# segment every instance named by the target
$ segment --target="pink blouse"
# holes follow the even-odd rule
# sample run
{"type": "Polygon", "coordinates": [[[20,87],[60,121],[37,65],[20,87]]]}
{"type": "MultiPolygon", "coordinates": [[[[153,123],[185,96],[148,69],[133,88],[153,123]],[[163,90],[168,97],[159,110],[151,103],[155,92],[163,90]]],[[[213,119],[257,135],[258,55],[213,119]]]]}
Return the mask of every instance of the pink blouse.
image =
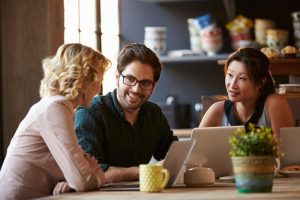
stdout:
{"type": "Polygon", "coordinates": [[[77,191],[85,191],[95,189],[100,185],[100,175],[91,168],[89,163],[84,157],[84,153],[78,144],[74,128],[74,108],[71,102],[62,96],[52,96],[43,98],[37,103],[31,107],[27,115],[20,124],[8,148],[6,156],[0,174],[0,199],[30,199],[50,195],[52,194],[53,189],[58,182],[65,180],[68,182],[69,186],[77,191]]]}

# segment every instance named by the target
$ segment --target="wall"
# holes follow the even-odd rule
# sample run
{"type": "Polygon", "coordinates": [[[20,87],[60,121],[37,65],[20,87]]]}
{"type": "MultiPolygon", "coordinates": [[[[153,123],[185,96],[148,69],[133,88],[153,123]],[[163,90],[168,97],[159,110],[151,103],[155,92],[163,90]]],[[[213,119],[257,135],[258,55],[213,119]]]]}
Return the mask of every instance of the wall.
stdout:
{"type": "MultiPolygon", "coordinates": [[[[152,3],[136,0],[122,0],[120,3],[120,28],[121,46],[131,42],[143,42],[144,30],[144,26],[165,26],[168,28],[167,51],[178,49],[189,49],[189,37],[186,22],[188,18],[193,18],[209,11],[223,30],[224,46],[220,53],[228,53],[232,51],[228,32],[225,28],[225,24],[229,21],[224,8],[223,1],[214,0],[190,1],[175,2],[169,3],[152,3]]],[[[154,102],[165,102],[167,96],[172,95],[176,96],[179,103],[188,104],[191,106],[192,120],[195,120],[194,104],[198,103],[203,95],[227,94],[224,87],[224,79],[222,67],[217,65],[217,60],[213,61],[197,63],[193,62],[191,63],[165,64],[160,81],[151,98],[154,102]]],[[[267,18],[275,20],[278,28],[287,28],[290,32],[290,45],[293,41],[292,32],[292,23],[290,13],[300,9],[300,0],[275,1],[271,0],[236,0],[236,13],[241,14],[252,19],[257,18],[267,18]]],[[[275,79],[278,84],[288,82],[288,76],[276,76],[275,79]]],[[[197,124],[197,122],[191,122],[191,126],[197,124]]]]}
{"type": "Polygon", "coordinates": [[[215,0],[193,1],[187,1],[167,3],[152,3],[135,0],[119,0],[120,8],[120,28],[121,46],[130,42],[143,42],[144,34],[144,26],[165,26],[168,28],[167,35],[167,51],[177,49],[185,49],[189,48],[189,39],[187,27],[187,19],[196,17],[205,13],[206,12],[211,12],[216,21],[220,24],[226,23],[226,14],[221,1],[215,0]]]}
{"type": "Polygon", "coordinates": [[[29,109],[32,104],[39,100],[39,85],[42,78],[42,71],[41,62],[44,57],[54,54],[59,46],[63,43],[63,0],[1,0],[1,80],[2,122],[1,131],[2,135],[1,147],[4,153],[18,125],[29,109]]]}
{"type": "MultiPolygon", "coordinates": [[[[225,11],[223,1],[217,0],[186,0],[163,3],[152,3],[139,0],[120,0],[119,4],[120,16],[120,28],[121,46],[130,42],[143,42],[144,30],[144,26],[165,26],[168,28],[167,51],[169,50],[189,48],[189,40],[187,26],[187,19],[196,17],[207,12],[211,13],[215,20],[221,27],[223,30],[223,35],[225,38],[225,46],[222,50],[222,52],[227,52],[231,51],[229,43],[228,32],[225,28],[225,24],[229,21],[225,11]]],[[[300,0],[294,0],[277,1],[271,0],[235,0],[236,8],[236,15],[241,14],[251,19],[260,18],[266,18],[275,20],[277,27],[290,30],[290,43],[293,43],[292,22],[290,13],[294,11],[300,10],[300,0]]]]}

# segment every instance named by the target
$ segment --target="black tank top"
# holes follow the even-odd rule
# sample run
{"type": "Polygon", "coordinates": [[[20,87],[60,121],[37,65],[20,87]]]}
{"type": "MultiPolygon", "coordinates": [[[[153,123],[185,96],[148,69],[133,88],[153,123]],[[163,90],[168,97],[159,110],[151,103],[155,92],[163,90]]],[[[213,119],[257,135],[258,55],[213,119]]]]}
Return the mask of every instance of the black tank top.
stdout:
{"type": "Polygon", "coordinates": [[[246,126],[250,123],[257,124],[263,112],[265,102],[266,98],[262,98],[258,101],[255,112],[252,115],[248,121],[244,124],[238,119],[236,117],[234,114],[233,104],[230,100],[226,100],[224,104],[224,108],[226,116],[231,126],[241,125],[245,125],[246,126]]]}

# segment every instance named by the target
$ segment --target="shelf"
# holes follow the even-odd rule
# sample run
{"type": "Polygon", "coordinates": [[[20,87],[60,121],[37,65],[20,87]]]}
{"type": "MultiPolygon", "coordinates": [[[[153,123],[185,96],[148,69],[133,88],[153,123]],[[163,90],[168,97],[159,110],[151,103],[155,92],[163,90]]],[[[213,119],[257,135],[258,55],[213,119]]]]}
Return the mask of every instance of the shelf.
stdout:
{"type": "MultiPolygon", "coordinates": [[[[173,64],[192,63],[197,63],[212,62],[216,61],[219,65],[224,65],[229,54],[218,54],[215,56],[193,56],[177,57],[161,56],[161,60],[163,64],[173,64]]],[[[273,75],[300,75],[300,58],[295,58],[297,59],[276,59],[270,60],[270,69],[273,75]]]]}
{"type": "Polygon", "coordinates": [[[227,59],[227,58],[229,54],[218,54],[215,56],[191,56],[177,57],[161,56],[161,60],[163,64],[172,64],[191,63],[195,63],[212,62],[217,62],[218,60],[227,59]]]}
{"type": "Polygon", "coordinates": [[[197,2],[202,1],[209,1],[207,0],[137,0],[140,1],[152,3],[161,3],[176,2],[183,2],[181,3],[188,2],[195,2],[199,1],[197,2]]]}
{"type": "MultiPolygon", "coordinates": [[[[270,69],[273,75],[300,75],[300,58],[295,58],[297,59],[274,59],[270,60],[270,69]]],[[[224,65],[226,61],[227,60],[218,60],[218,64],[220,65],[224,65]]]]}
{"type": "Polygon", "coordinates": [[[270,69],[273,75],[274,74],[291,75],[300,75],[300,59],[278,59],[276,60],[271,60],[270,63],[270,69]]]}

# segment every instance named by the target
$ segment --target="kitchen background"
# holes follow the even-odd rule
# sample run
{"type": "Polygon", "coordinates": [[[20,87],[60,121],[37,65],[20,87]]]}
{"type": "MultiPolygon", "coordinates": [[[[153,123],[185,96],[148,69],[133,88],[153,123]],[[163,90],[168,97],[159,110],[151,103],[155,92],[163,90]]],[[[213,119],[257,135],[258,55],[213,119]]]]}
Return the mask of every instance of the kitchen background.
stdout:
{"type": "MultiPolygon", "coordinates": [[[[199,113],[195,112],[194,105],[198,105],[197,109],[201,108],[200,104],[202,96],[209,97],[215,95],[225,94],[222,66],[217,64],[217,60],[225,58],[232,51],[228,32],[225,28],[225,24],[240,14],[251,19],[260,18],[273,19],[276,23],[276,27],[289,30],[290,44],[293,44],[293,31],[291,13],[300,9],[300,0],[294,0],[276,1],[272,0],[155,0],[119,0],[120,47],[130,42],[144,42],[144,26],[167,26],[167,51],[181,49],[189,49],[189,34],[187,26],[187,19],[196,17],[209,12],[222,30],[222,34],[225,44],[217,56],[192,59],[171,59],[163,54],[162,59],[164,67],[161,79],[151,99],[161,104],[171,123],[172,128],[183,128],[197,126],[199,121],[199,113]],[[170,105],[166,105],[167,98],[170,105]]],[[[38,89],[42,75],[41,60],[46,56],[54,54],[56,50],[64,41],[64,5],[62,0],[0,0],[0,52],[1,56],[0,69],[0,106],[0,166],[5,153],[6,149],[19,123],[26,114],[31,105],[39,99],[38,89]]],[[[280,75],[275,77],[278,83],[287,83],[290,78],[286,75],[280,75]]],[[[99,7],[101,0],[85,0],[81,2],[96,1],[99,7]]]]}
{"type": "MultiPolygon", "coordinates": [[[[300,1],[296,0],[277,1],[269,0],[236,0],[234,1],[228,0],[127,0],[122,0],[120,3],[120,34],[121,46],[131,42],[144,42],[144,26],[162,26],[167,28],[167,47],[162,59],[164,66],[163,72],[160,80],[151,100],[159,102],[168,117],[173,128],[184,128],[197,126],[199,122],[199,103],[202,98],[209,100],[212,95],[225,95],[223,67],[217,64],[217,59],[223,59],[232,51],[229,33],[225,26],[230,21],[239,14],[251,19],[260,18],[274,20],[277,28],[289,30],[289,44],[293,44],[293,29],[291,13],[300,9],[300,1]],[[171,59],[165,57],[167,52],[171,50],[184,49],[190,49],[189,35],[187,23],[187,18],[195,18],[204,14],[209,12],[216,22],[218,26],[222,28],[222,32],[224,44],[223,47],[217,56],[205,59],[171,59]],[[167,106],[166,102],[169,96],[174,97],[176,105],[167,106]]],[[[277,75],[275,78],[277,84],[289,82],[289,77],[285,75],[277,75]]],[[[254,35],[252,31],[253,40],[254,35]]]]}

